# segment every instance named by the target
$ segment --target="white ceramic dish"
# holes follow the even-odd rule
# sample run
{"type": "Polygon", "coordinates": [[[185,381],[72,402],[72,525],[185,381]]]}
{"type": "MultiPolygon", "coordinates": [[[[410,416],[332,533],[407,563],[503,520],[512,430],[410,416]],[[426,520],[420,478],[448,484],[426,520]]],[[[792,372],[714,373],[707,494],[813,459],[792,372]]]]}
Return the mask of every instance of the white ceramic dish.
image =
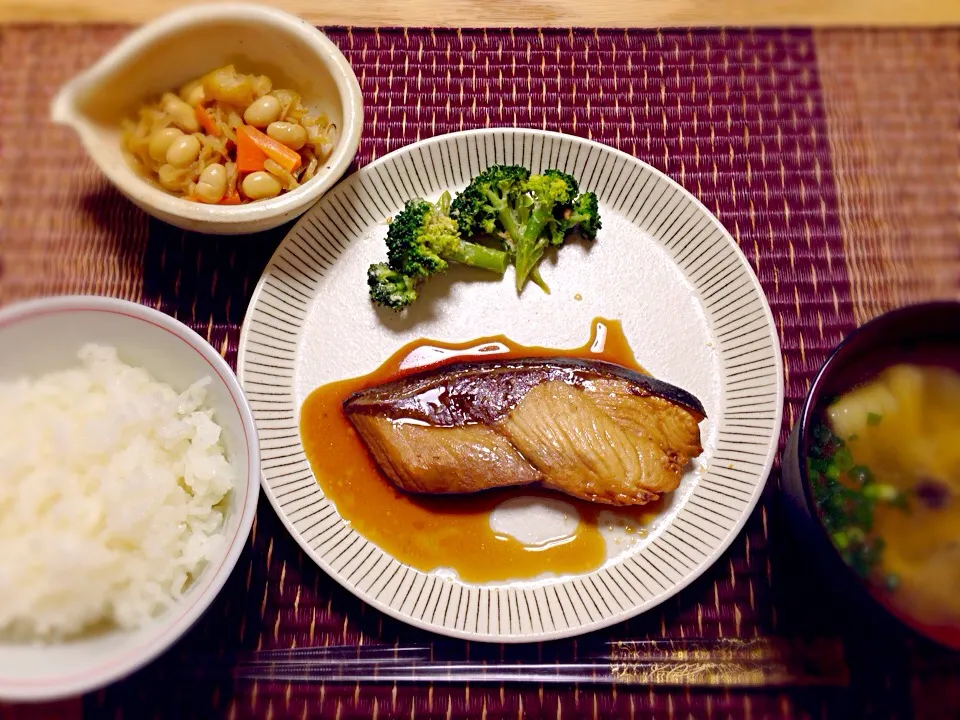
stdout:
{"type": "MultiPolygon", "coordinates": [[[[731,236],[695,198],[657,170],[619,151],[581,138],[532,130],[492,129],[441,136],[402,148],[366,167],[333,190],[300,221],[277,250],[255,292],[241,335],[238,373],[258,423],[263,451],[263,488],[284,523],[309,556],[347,589],[382,611],[426,630],[473,640],[519,642],[566,637],[608,626],[654,607],[693,581],[722,554],[739,532],[760,496],[777,448],[783,399],[781,355],[773,318],[758,281],[731,236]],[[502,334],[521,344],[566,348],[583,346],[593,317],[619,319],[640,363],[655,376],[696,394],[709,416],[700,427],[704,450],[645,537],[607,543],[607,560],[599,570],[580,575],[478,585],[451,578],[448,571],[421,572],[397,561],[347,524],[317,482],[300,445],[292,450],[302,401],[317,385],[370,372],[401,346],[419,337],[455,342],[502,334]],[[598,193],[603,226],[594,244],[574,243],[543,264],[542,274],[553,292],[548,296],[530,284],[518,298],[511,271],[498,282],[428,280],[418,301],[401,317],[374,307],[367,297],[366,266],[384,260],[384,218],[395,215],[411,194],[435,199],[444,188],[459,189],[489,164],[517,162],[537,171],[554,166],[577,177],[581,188],[598,193]]],[[[565,531],[549,525],[535,503],[508,520],[518,531],[548,539],[565,531]]]]}
{"type": "Polygon", "coordinates": [[[78,364],[76,353],[87,341],[115,346],[122,361],[145,368],[158,379],[181,391],[205,375],[211,378],[206,403],[215,410],[214,420],[223,427],[222,441],[237,478],[222,532],[227,539],[215,561],[207,566],[177,605],[144,627],[132,632],[114,631],[62,644],[0,644],[0,701],[37,701],[71,696],[99,688],[130,673],[161,654],[192,626],[218,594],[234,567],[249,535],[259,496],[259,448],[253,419],[238,383],[229,366],[205,340],[178,321],[158,311],[130,302],[107,298],[73,296],[26,302],[0,309],[0,379],[42,374],[78,364]]]}
{"type": "Polygon", "coordinates": [[[319,30],[296,17],[269,7],[243,4],[193,5],[164,16],[132,33],[93,66],[65,85],[51,104],[53,121],[74,127],[91,158],[122,193],[149,214],[184,229],[216,234],[250,233],[275,227],[301,214],[343,175],[358,149],[363,122],[362,94],[352,67],[337,47],[319,30]],[[228,63],[234,63],[240,71],[267,74],[277,86],[299,91],[310,110],[324,111],[341,132],[333,153],[314,178],[296,190],[268,200],[236,206],[210,206],[175,197],[142,179],[124,159],[120,145],[120,120],[134,116],[143,102],[228,63]]]}

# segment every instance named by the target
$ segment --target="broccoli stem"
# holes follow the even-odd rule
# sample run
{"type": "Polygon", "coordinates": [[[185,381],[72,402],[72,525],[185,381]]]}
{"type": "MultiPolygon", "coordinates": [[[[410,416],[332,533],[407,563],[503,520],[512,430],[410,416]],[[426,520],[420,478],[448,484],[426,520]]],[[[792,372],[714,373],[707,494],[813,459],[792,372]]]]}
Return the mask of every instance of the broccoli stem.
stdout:
{"type": "Polygon", "coordinates": [[[516,287],[518,292],[521,291],[524,285],[543,253],[542,247],[537,247],[536,243],[526,242],[522,242],[517,248],[514,260],[516,279],[516,287]]]}
{"type": "MultiPolygon", "coordinates": [[[[516,289],[520,291],[536,265],[542,257],[544,250],[543,231],[549,221],[553,219],[552,212],[539,203],[532,212],[526,225],[522,236],[517,244],[515,255],[516,281],[516,289]]],[[[537,283],[543,290],[542,278],[537,283]]]]}
{"type": "Polygon", "coordinates": [[[531,271],[530,270],[529,277],[530,281],[534,283],[546,294],[550,294],[551,292],[549,287],[540,274],[539,267],[535,265],[531,271]]]}
{"type": "Polygon", "coordinates": [[[515,247],[521,241],[522,235],[512,211],[505,199],[493,191],[487,190],[486,194],[491,203],[497,210],[498,217],[503,227],[509,235],[515,247]]]}
{"type": "Polygon", "coordinates": [[[541,237],[545,227],[553,218],[551,208],[546,207],[542,204],[538,204],[531,214],[528,222],[524,229],[524,232],[521,241],[525,244],[536,244],[541,237]]]}
{"type": "Polygon", "coordinates": [[[443,254],[445,259],[457,262],[462,264],[503,274],[509,262],[508,255],[502,251],[486,247],[477,243],[463,241],[454,250],[445,250],[443,254]]]}

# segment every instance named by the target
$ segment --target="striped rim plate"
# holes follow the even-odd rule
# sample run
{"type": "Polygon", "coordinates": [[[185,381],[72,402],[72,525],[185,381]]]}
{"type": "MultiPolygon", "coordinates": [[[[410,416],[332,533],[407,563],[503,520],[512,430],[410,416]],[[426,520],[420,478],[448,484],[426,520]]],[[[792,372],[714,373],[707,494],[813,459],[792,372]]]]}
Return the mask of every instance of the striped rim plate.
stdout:
{"type": "Polygon", "coordinates": [[[654,168],[610,147],[576,137],[533,130],[492,129],[439,136],[395,151],[345,179],[298,222],[274,254],[256,289],[243,326],[237,369],[257,422],[261,444],[263,489],[289,532],[316,563],[351,592],[391,616],[438,633],[475,640],[518,642],[566,637],[605,627],[644,612],[680,591],[708,568],[734,540],[759,498],[777,448],[783,401],[782,359],[771,313],[756,277],[730,235],[694,197],[654,168]],[[402,345],[419,337],[457,342],[500,333],[529,346],[576,347],[584,344],[594,317],[619,319],[640,363],[655,376],[695,393],[709,415],[701,426],[704,451],[643,537],[623,546],[608,541],[608,560],[588,574],[480,585],[461,582],[448,572],[423,573],[403,564],[357,533],[318,486],[299,441],[298,410],[310,391],[323,383],[369,373],[402,345]],[[435,198],[445,189],[458,190],[482,169],[493,163],[519,163],[538,171],[551,167],[566,171],[599,196],[603,228],[594,243],[575,242],[544,263],[543,275],[553,291],[547,295],[531,284],[519,297],[510,278],[479,282],[479,272],[462,269],[425,284],[422,297],[406,314],[397,315],[375,308],[366,297],[365,267],[384,258],[385,221],[413,196],[435,198]]]}

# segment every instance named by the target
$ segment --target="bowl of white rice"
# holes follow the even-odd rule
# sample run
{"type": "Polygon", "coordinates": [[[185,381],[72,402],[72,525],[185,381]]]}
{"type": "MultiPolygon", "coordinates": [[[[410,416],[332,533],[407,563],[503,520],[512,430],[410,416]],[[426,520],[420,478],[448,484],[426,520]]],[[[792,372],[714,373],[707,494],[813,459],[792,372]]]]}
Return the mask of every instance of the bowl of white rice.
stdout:
{"type": "Polygon", "coordinates": [[[247,541],[255,513],[259,490],[259,447],[254,421],[236,377],[219,353],[197,334],[170,316],[138,304],[109,298],[74,296],[30,301],[0,309],[0,545],[5,559],[0,563],[0,701],[48,700],[85,693],[125,676],[161,654],[193,625],[221,590],[247,541]]]}

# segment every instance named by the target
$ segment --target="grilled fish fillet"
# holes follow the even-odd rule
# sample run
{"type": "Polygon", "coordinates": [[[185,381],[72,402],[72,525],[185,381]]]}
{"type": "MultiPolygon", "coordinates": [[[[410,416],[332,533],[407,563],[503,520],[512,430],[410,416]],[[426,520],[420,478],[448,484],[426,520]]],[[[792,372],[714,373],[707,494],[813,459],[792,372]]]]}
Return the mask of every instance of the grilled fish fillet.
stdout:
{"type": "Polygon", "coordinates": [[[651,377],[607,362],[562,358],[525,358],[512,360],[486,360],[446,365],[356,393],[344,400],[343,409],[387,477],[402,490],[417,493],[469,493],[498,487],[537,484],[592,502],[621,506],[645,504],[678,487],[684,466],[702,452],[699,423],[706,415],[700,402],[692,394],[651,377]]]}

